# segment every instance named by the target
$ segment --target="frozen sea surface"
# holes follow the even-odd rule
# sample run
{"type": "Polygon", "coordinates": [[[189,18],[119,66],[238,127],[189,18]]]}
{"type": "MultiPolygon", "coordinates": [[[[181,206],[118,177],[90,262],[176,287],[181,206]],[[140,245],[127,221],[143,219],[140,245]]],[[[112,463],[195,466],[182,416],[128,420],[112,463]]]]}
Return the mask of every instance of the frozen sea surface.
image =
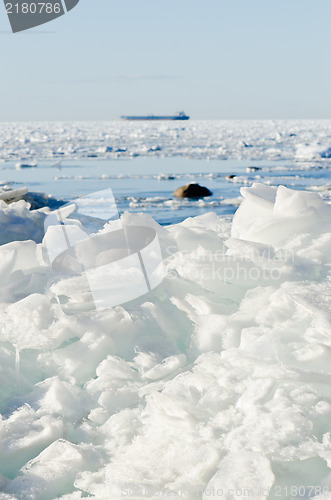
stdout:
{"type": "Polygon", "coordinates": [[[316,193],[258,184],[242,188],[243,201],[233,219],[209,213],[163,228],[146,214],[126,214],[120,219],[128,225],[153,226],[167,255],[164,259],[164,280],[155,290],[120,306],[93,311],[84,291],[84,278],[51,269],[45,256],[44,222],[47,210],[31,211],[23,200],[8,206],[0,201],[0,284],[1,292],[0,315],[0,494],[1,500],[75,500],[91,496],[98,499],[186,498],[190,500],[225,499],[330,499],[331,482],[331,370],[330,303],[331,207],[316,193]]]}
{"type": "MultiPolygon", "coordinates": [[[[186,498],[190,500],[223,499],[268,500],[331,499],[331,328],[330,303],[331,207],[330,203],[331,121],[193,122],[183,124],[107,123],[0,124],[1,188],[25,187],[66,200],[111,187],[124,225],[150,227],[157,233],[163,255],[164,281],[152,291],[121,305],[96,310],[92,306],[84,272],[73,273],[50,266],[44,224],[50,209],[31,210],[24,201],[7,205],[0,200],[0,500],[76,500],[88,497],[101,499],[186,498]],[[197,201],[177,200],[171,195],[178,186],[194,181],[211,188],[214,196],[197,201]]],[[[107,255],[94,239],[94,253],[103,261],[107,255]]],[[[100,220],[89,218],[89,231],[100,231],[100,220]]],[[[74,219],[77,229],[87,221],[74,219]]],[[[106,285],[117,287],[124,279],[106,285]]]]}
{"type": "Polygon", "coordinates": [[[233,214],[241,200],[240,187],[251,184],[256,181],[275,186],[281,184],[299,189],[312,188],[321,192],[324,198],[329,198],[331,182],[331,121],[191,121],[187,123],[114,122],[89,123],[0,123],[0,188],[4,186],[11,188],[27,186],[30,191],[44,192],[66,200],[109,187],[113,190],[120,211],[145,212],[162,224],[177,223],[190,216],[200,215],[211,210],[218,214],[233,214]],[[201,200],[178,200],[172,195],[175,189],[190,182],[197,182],[208,187],[213,193],[212,197],[201,200]]]}
{"type": "Polygon", "coordinates": [[[36,158],[43,159],[83,159],[88,157],[109,158],[144,156],[163,156],[167,157],[180,156],[187,158],[233,159],[254,161],[261,160],[317,160],[331,158],[331,120],[301,120],[197,121],[191,120],[187,122],[104,122],[0,123],[0,142],[1,146],[0,159],[23,161],[36,158]]]}

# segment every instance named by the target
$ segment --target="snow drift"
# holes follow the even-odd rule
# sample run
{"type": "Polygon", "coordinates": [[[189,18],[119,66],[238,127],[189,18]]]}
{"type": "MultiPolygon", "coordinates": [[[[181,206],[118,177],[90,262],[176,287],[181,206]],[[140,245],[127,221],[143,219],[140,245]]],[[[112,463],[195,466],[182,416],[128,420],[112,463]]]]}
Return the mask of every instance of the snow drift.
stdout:
{"type": "Polygon", "coordinates": [[[61,498],[74,500],[89,496],[101,499],[179,497],[194,499],[220,498],[225,499],[330,498],[331,478],[331,367],[330,303],[331,209],[317,193],[299,192],[256,184],[241,191],[244,199],[232,222],[209,213],[166,228],[160,227],[146,215],[124,214],[127,223],[154,226],[165,253],[165,279],[154,291],[123,305],[99,311],[84,308],[84,295],[80,300],[80,313],[67,315],[57,300],[70,300],[80,288],[79,276],[71,280],[50,268],[44,260],[45,241],[41,241],[41,230],[46,214],[42,211],[31,212],[24,202],[0,207],[1,239],[0,255],[1,291],[0,318],[0,399],[1,423],[0,498],[46,500],[61,498]]]}

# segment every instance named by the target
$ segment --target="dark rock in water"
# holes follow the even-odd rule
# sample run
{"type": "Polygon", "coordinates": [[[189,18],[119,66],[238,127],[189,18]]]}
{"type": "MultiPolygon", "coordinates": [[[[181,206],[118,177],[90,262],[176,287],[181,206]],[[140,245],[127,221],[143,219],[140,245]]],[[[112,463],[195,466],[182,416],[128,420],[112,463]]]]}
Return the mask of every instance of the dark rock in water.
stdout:
{"type": "Polygon", "coordinates": [[[198,184],[188,184],[188,185],[178,188],[174,193],[175,197],[190,198],[200,198],[213,195],[212,194],[212,193],[208,188],[201,186],[198,184]]]}
{"type": "Polygon", "coordinates": [[[229,175],[228,175],[224,178],[227,180],[231,180],[237,177],[235,174],[231,174],[229,175]]]}

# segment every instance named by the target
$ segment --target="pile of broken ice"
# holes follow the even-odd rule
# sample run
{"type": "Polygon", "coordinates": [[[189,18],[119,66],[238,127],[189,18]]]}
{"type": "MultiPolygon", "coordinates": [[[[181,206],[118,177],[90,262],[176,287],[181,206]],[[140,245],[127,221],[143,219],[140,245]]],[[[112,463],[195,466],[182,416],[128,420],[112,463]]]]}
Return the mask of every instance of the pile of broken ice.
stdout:
{"type": "Polygon", "coordinates": [[[192,499],[223,498],[290,498],[284,488],[291,488],[292,498],[326,498],[331,485],[331,339],[330,318],[331,208],[318,194],[256,184],[241,191],[244,199],[232,221],[209,213],[169,227],[161,227],[144,214],[125,214],[120,220],[128,226],[149,226],[156,230],[163,254],[164,279],[155,289],[120,306],[94,309],[82,291],[80,275],[70,276],[50,266],[45,250],[44,221],[48,210],[30,211],[25,201],[0,206],[0,394],[1,429],[0,498],[46,500],[62,497],[74,500],[90,495],[100,499],[180,497],[192,499]]]}

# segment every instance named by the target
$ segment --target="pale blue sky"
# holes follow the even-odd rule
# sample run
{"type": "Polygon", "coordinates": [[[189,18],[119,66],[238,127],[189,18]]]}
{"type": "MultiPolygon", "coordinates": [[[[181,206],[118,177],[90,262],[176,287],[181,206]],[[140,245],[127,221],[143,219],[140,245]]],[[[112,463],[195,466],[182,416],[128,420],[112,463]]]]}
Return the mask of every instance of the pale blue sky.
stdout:
{"type": "Polygon", "coordinates": [[[330,60],[331,38],[331,0],[80,0],[78,6],[66,15],[50,23],[31,31],[14,35],[9,30],[9,23],[3,5],[0,12],[1,72],[0,84],[1,92],[0,102],[1,120],[98,120],[117,119],[121,114],[148,113],[171,113],[182,109],[196,119],[299,118],[331,118],[331,67],[330,60]]]}

